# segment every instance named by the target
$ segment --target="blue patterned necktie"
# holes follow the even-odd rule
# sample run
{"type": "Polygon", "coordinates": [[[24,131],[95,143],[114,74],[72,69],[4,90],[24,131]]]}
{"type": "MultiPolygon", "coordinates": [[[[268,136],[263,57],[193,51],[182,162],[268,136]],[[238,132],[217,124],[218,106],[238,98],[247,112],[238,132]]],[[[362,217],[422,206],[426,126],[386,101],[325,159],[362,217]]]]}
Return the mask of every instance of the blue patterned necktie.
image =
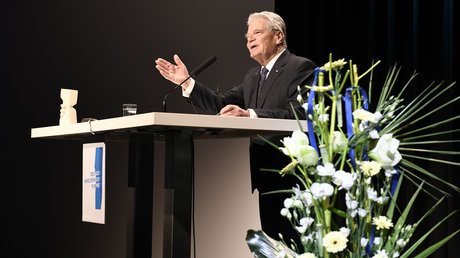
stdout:
{"type": "Polygon", "coordinates": [[[258,101],[259,99],[262,91],[263,85],[265,81],[269,70],[267,68],[263,67],[261,71],[259,83],[258,94],[258,101]]]}

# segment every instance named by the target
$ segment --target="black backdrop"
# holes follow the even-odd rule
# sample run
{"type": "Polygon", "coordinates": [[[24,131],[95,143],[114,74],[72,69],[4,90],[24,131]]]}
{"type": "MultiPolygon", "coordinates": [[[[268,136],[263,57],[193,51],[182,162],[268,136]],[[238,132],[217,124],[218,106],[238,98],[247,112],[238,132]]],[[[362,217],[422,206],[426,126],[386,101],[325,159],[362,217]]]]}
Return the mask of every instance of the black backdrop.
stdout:
{"type": "MultiPolygon", "coordinates": [[[[172,55],[178,53],[190,70],[212,55],[218,56],[217,62],[199,75],[199,79],[215,89],[226,90],[238,84],[247,69],[257,64],[249,56],[245,46],[246,18],[252,11],[273,10],[274,2],[265,0],[249,1],[238,0],[225,2],[204,0],[188,1],[184,0],[172,1],[136,0],[22,1],[9,0],[1,2],[2,36],[1,76],[2,92],[2,121],[3,149],[2,159],[4,165],[1,191],[2,209],[1,231],[5,238],[0,251],[0,257],[125,257],[125,246],[122,220],[125,207],[117,207],[118,201],[123,204],[122,193],[115,193],[108,202],[113,209],[104,226],[81,222],[81,142],[30,139],[30,128],[59,124],[60,88],[79,89],[77,108],[78,120],[86,117],[105,118],[121,116],[123,103],[138,103],[138,113],[161,111],[163,96],[174,86],[161,77],[154,67],[154,61],[158,56],[172,60],[172,55]]],[[[168,98],[168,111],[195,113],[177,91],[168,98]]],[[[112,184],[123,184],[119,176],[112,184]]],[[[113,166],[123,167],[127,164],[118,163],[113,166]]]]}
{"type": "MultiPolygon", "coordinates": [[[[2,110],[3,160],[2,195],[2,232],[6,239],[2,244],[2,257],[80,257],[83,251],[94,250],[93,256],[99,255],[94,241],[97,236],[82,238],[98,231],[80,222],[81,177],[80,172],[81,145],[77,143],[30,139],[30,128],[57,124],[59,117],[59,88],[79,89],[79,100],[76,106],[79,120],[84,117],[107,118],[121,115],[121,104],[129,102],[138,104],[140,113],[161,110],[161,98],[173,86],[162,79],[153,69],[153,62],[156,57],[171,58],[174,53],[179,54],[190,69],[211,55],[217,55],[218,61],[199,77],[210,86],[226,90],[238,83],[243,73],[254,64],[248,57],[243,36],[246,30],[244,20],[250,12],[273,9],[285,18],[288,28],[288,46],[293,53],[308,57],[320,65],[326,62],[329,53],[333,53],[335,58],[350,58],[364,70],[371,62],[370,58],[381,59],[381,73],[396,61],[403,66],[402,81],[416,69],[420,75],[409,95],[415,96],[428,82],[445,80],[448,84],[457,79],[458,66],[455,60],[454,42],[458,42],[456,11],[453,0],[433,1],[333,1],[274,1],[237,1],[223,2],[202,0],[194,1],[105,1],[11,1],[2,1],[2,50],[1,54],[2,110]]],[[[169,112],[194,112],[176,92],[169,99],[169,112]]],[[[430,168],[441,176],[458,183],[458,170],[443,166],[430,168]]],[[[458,228],[458,215],[439,230],[429,243],[458,228]]],[[[433,217],[439,217],[458,207],[458,195],[444,204],[433,217]]],[[[448,246],[437,253],[437,257],[454,257],[455,245],[460,241],[458,236],[448,246]]],[[[417,210],[426,210],[434,202],[425,195],[417,204],[417,210]]],[[[114,243],[109,257],[116,257],[123,248],[114,243]]],[[[413,187],[407,186],[406,196],[402,197],[403,202],[414,191],[413,187]]],[[[453,107],[440,117],[458,114],[453,107]]]]}

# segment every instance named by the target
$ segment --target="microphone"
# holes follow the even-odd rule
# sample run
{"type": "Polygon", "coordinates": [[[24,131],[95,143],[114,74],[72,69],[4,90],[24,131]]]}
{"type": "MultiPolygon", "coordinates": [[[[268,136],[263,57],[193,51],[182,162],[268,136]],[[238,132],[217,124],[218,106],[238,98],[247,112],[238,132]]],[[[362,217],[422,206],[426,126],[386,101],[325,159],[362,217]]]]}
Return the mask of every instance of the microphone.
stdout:
{"type": "Polygon", "coordinates": [[[201,72],[208,67],[217,60],[217,57],[215,56],[211,56],[197,67],[194,69],[192,71],[187,78],[177,85],[169,92],[164,96],[163,102],[162,104],[163,108],[163,112],[166,112],[166,101],[167,97],[171,94],[179,87],[188,80],[192,77],[196,76],[197,75],[201,72]]]}

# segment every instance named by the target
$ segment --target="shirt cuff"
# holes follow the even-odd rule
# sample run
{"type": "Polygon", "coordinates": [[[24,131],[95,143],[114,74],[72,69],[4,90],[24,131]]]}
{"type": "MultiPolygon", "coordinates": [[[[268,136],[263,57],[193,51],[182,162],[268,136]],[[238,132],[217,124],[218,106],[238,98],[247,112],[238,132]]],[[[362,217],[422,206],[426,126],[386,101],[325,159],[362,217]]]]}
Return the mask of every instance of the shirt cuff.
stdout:
{"type": "Polygon", "coordinates": [[[248,110],[250,114],[250,118],[258,118],[257,114],[256,113],[253,109],[248,109],[248,110]]]}
{"type": "Polygon", "coordinates": [[[195,80],[192,78],[190,78],[190,83],[186,90],[183,90],[182,88],[182,93],[183,97],[189,98],[191,94],[195,84],[195,80]]]}

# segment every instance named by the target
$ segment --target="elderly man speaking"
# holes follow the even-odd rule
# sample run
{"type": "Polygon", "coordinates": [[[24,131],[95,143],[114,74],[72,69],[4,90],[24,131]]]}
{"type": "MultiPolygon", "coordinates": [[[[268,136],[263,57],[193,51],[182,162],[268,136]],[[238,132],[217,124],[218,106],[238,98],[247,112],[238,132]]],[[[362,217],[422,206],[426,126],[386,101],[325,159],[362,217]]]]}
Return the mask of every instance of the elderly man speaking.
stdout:
{"type": "MultiPolygon", "coordinates": [[[[295,118],[292,106],[297,114],[301,117],[305,114],[297,100],[298,91],[297,86],[311,84],[316,66],[310,59],[297,56],[288,51],[286,40],[286,27],[282,18],[275,13],[266,11],[258,13],[252,13],[247,20],[246,46],[249,51],[250,57],[260,65],[249,70],[244,77],[241,84],[222,94],[217,93],[199,82],[191,78],[184,82],[189,76],[187,68],[178,56],[174,55],[174,64],[160,58],[156,60],[156,67],[164,78],[178,85],[181,83],[183,95],[188,101],[212,114],[218,113],[222,116],[235,116],[257,118],[272,118],[291,119],[295,118]]],[[[252,191],[257,188],[261,194],[268,191],[283,189],[291,189],[295,184],[294,179],[286,177],[281,178],[278,174],[260,171],[260,168],[282,168],[288,162],[279,151],[256,138],[252,138],[250,147],[252,191]]],[[[263,231],[275,239],[279,239],[278,233],[283,234],[286,240],[293,237],[295,233],[287,220],[279,215],[286,195],[276,194],[259,196],[259,205],[261,222],[263,231]]],[[[272,143],[279,144],[279,138],[271,138],[272,143]]],[[[306,89],[301,86],[302,94],[306,94],[306,89]]]]}

